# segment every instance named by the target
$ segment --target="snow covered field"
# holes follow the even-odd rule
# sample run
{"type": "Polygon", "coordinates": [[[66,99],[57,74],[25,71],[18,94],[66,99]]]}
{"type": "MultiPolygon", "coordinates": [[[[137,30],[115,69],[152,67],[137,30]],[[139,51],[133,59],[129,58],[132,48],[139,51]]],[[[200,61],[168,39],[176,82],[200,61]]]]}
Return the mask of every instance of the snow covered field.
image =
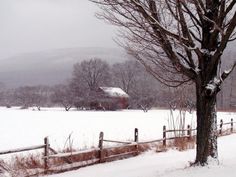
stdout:
{"type": "MultiPolygon", "coordinates": [[[[52,109],[46,108],[41,111],[27,110],[22,110],[15,108],[8,109],[4,108],[0,108],[0,117],[1,121],[0,136],[1,143],[0,147],[0,151],[34,145],[38,145],[43,143],[43,138],[49,136],[51,146],[56,149],[61,149],[64,147],[66,140],[71,133],[72,135],[73,144],[75,148],[88,148],[92,146],[97,147],[99,132],[103,131],[106,139],[125,140],[133,140],[134,128],[139,128],[139,140],[149,140],[161,138],[163,125],[168,125],[168,118],[171,113],[167,110],[152,110],[145,113],[143,111],[135,110],[117,111],[113,112],[95,111],[71,111],[67,112],[62,109],[52,109]]],[[[234,117],[236,121],[236,113],[218,113],[218,119],[223,119],[225,123],[234,117]]],[[[186,124],[190,124],[195,128],[195,114],[186,114],[186,124]]],[[[179,111],[174,111],[177,116],[179,111]]]]}
{"type": "MultiPolygon", "coordinates": [[[[17,108],[5,109],[7,108],[0,108],[0,117],[1,121],[0,136],[1,143],[0,147],[0,151],[35,145],[43,144],[43,137],[49,136],[51,147],[57,150],[65,148],[65,143],[70,133],[74,148],[89,148],[93,146],[97,147],[99,132],[103,131],[106,139],[125,140],[133,140],[134,136],[134,128],[139,128],[139,141],[158,139],[162,137],[162,131],[163,125],[168,125],[170,114],[170,110],[151,110],[146,113],[138,110],[110,111],[76,111],[74,110],[67,112],[59,108],[45,108],[41,111],[37,111],[32,109],[24,110],[17,108]]],[[[233,151],[236,147],[236,135],[232,135],[226,137],[220,138],[219,144],[220,160],[221,166],[215,165],[205,168],[191,168],[183,169],[188,166],[188,162],[194,160],[195,153],[194,150],[183,152],[179,152],[172,150],[166,153],[147,152],[137,157],[125,160],[102,164],[97,165],[81,169],[77,171],[56,175],[54,177],[102,177],[106,176],[113,177],[157,177],[161,176],[166,177],[184,176],[195,177],[202,177],[211,176],[222,177],[226,174],[227,177],[233,177],[236,163],[236,156],[233,151]]],[[[222,119],[228,123],[232,117],[236,121],[236,113],[228,113],[218,112],[218,119],[222,119]]],[[[186,125],[189,124],[196,127],[196,118],[195,113],[192,114],[186,113],[186,125]]],[[[179,114],[179,110],[174,112],[177,117],[179,114]]],[[[5,156],[0,156],[0,158],[5,158],[5,156]]]]}
{"type": "Polygon", "coordinates": [[[214,163],[206,167],[189,167],[189,162],[193,162],[195,157],[195,150],[190,150],[182,152],[171,150],[167,152],[161,153],[156,153],[152,151],[148,152],[136,157],[124,160],[101,164],[95,165],[90,167],[82,168],[76,171],[69,172],[56,175],[51,175],[51,177],[235,177],[236,171],[236,155],[235,151],[236,147],[236,134],[219,138],[219,164],[214,163]]]}

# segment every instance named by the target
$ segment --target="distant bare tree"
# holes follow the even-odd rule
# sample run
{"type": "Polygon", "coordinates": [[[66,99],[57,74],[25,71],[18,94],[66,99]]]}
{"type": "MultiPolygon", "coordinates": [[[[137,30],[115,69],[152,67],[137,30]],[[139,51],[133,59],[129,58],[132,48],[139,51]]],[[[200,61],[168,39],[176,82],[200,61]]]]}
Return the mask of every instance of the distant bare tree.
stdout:
{"type": "Polygon", "coordinates": [[[196,109],[195,100],[196,100],[195,95],[194,95],[191,93],[195,91],[193,85],[182,85],[182,86],[175,88],[170,88],[166,90],[164,96],[165,94],[165,100],[168,104],[170,109],[174,109],[185,110],[191,112],[196,109]]]}
{"type": "Polygon", "coordinates": [[[70,84],[70,88],[74,96],[75,100],[74,99],[74,104],[77,108],[82,107],[89,107],[89,103],[93,102],[96,98],[96,92],[99,86],[110,86],[111,84],[111,78],[110,67],[107,62],[104,61],[100,59],[94,58],[95,59],[86,60],[81,62],[74,65],[74,69],[72,74],[72,78],[70,84]]]}
{"type": "Polygon", "coordinates": [[[130,60],[125,62],[121,63],[114,64],[113,67],[112,71],[113,77],[113,84],[121,88],[129,94],[130,98],[130,107],[135,108],[139,108],[145,111],[146,112],[152,107],[156,105],[159,85],[157,81],[146,71],[145,67],[138,62],[134,60],[130,60]]]}
{"type": "Polygon", "coordinates": [[[76,81],[72,79],[68,86],[72,95],[73,95],[73,104],[77,109],[82,108],[83,108],[87,107],[88,103],[87,100],[88,102],[88,96],[89,92],[85,85],[83,85],[83,83],[77,81],[76,83],[76,81]]]}
{"type": "Polygon", "coordinates": [[[61,85],[56,85],[52,88],[51,101],[56,104],[62,105],[65,109],[67,111],[69,111],[74,104],[74,97],[72,92],[69,86],[67,85],[59,84],[61,85]]]}
{"type": "Polygon", "coordinates": [[[16,100],[16,104],[20,105],[24,109],[25,109],[32,106],[36,106],[39,111],[42,105],[43,106],[45,103],[47,99],[47,96],[45,92],[44,87],[40,86],[23,86],[25,87],[20,87],[16,89],[15,89],[14,93],[14,97],[16,100]]]}
{"type": "Polygon", "coordinates": [[[123,31],[121,35],[126,41],[122,42],[124,46],[136,59],[140,61],[155,78],[166,85],[176,87],[184,83],[191,81],[195,83],[196,90],[197,126],[197,147],[195,164],[206,165],[209,157],[218,158],[217,145],[216,97],[223,82],[232,71],[236,64],[236,60],[232,67],[227,70],[223,71],[221,65],[224,61],[221,57],[228,43],[236,39],[236,30],[235,32],[236,21],[235,0],[193,0],[189,1],[185,0],[120,0],[116,1],[110,0],[90,0],[100,5],[103,11],[97,16],[120,27],[123,31]]]}
{"type": "Polygon", "coordinates": [[[112,73],[114,80],[113,78],[114,85],[119,87],[123,89],[125,92],[129,94],[130,92],[134,87],[137,80],[137,78],[136,80],[139,71],[138,68],[140,68],[140,64],[136,61],[129,60],[122,63],[117,63],[113,65],[112,69],[112,73]]]}
{"type": "Polygon", "coordinates": [[[14,96],[16,100],[17,104],[18,104],[24,109],[29,108],[27,107],[33,106],[33,102],[34,92],[32,88],[33,87],[27,86],[23,86],[25,87],[20,87],[15,90],[14,92],[14,96]]]}
{"type": "Polygon", "coordinates": [[[6,87],[4,83],[0,82],[0,104],[3,106],[7,105],[6,104],[7,93],[6,95],[7,90],[6,87]]]}
{"type": "Polygon", "coordinates": [[[84,86],[89,90],[87,91],[93,91],[97,89],[97,87],[105,85],[108,85],[110,81],[110,68],[108,64],[104,61],[100,59],[95,58],[87,61],[88,60],[83,61],[80,63],[75,64],[74,67],[72,81],[73,82],[80,85],[80,84],[84,86]]]}
{"type": "Polygon", "coordinates": [[[150,75],[142,65],[139,65],[139,67],[137,67],[138,72],[135,79],[135,83],[130,93],[132,101],[140,108],[145,112],[146,112],[153,107],[157,105],[157,99],[159,91],[159,86],[160,84],[156,81],[154,77],[150,75]]]}
{"type": "Polygon", "coordinates": [[[46,106],[49,105],[49,98],[51,91],[49,87],[48,86],[44,86],[38,85],[40,86],[34,86],[33,89],[34,94],[33,95],[33,106],[36,106],[39,111],[40,111],[42,106],[46,106]]]}

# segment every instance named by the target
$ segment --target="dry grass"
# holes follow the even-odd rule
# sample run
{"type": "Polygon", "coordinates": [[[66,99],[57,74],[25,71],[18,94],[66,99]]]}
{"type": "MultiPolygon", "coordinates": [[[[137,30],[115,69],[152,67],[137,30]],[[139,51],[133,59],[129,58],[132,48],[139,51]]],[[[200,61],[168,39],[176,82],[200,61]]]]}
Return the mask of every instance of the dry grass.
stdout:
{"type": "Polygon", "coordinates": [[[0,160],[0,174],[3,173],[5,172],[3,171],[9,171],[9,169],[6,163],[2,160],[0,160]]]}
{"type": "Polygon", "coordinates": [[[236,132],[233,130],[233,132],[231,132],[231,128],[226,128],[228,129],[222,129],[221,134],[218,132],[218,137],[222,136],[226,136],[231,134],[236,132]]]}
{"type": "MultiPolygon", "coordinates": [[[[50,159],[49,163],[50,163],[51,166],[58,166],[66,164],[71,164],[77,162],[86,161],[98,158],[98,150],[93,150],[93,151],[81,153],[81,154],[65,157],[64,158],[58,157],[50,159]]],[[[63,151],[67,153],[69,152],[67,151],[63,151]]],[[[71,152],[70,150],[69,153],[71,152]]],[[[77,151],[72,151],[75,152],[77,151]]]]}
{"type": "Polygon", "coordinates": [[[162,143],[155,144],[156,151],[157,153],[161,152],[165,152],[169,149],[175,149],[179,151],[184,151],[186,150],[195,148],[196,141],[196,137],[186,138],[185,136],[184,138],[180,137],[176,137],[174,140],[168,140],[166,146],[162,145],[164,144],[162,143]]]}
{"type": "Polygon", "coordinates": [[[15,156],[13,159],[14,162],[13,165],[15,167],[18,169],[30,169],[41,168],[45,167],[43,165],[42,159],[41,161],[40,155],[33,155],[31,154],[25,157],[19,156],[15,156]]]}
{"type": "Polygon", "coordinates": [[[4,170],[9,173],[10,176],[15,177],[21,177],[30,176],[28,175],[39,173],[43,171],[43,163],[41,154],[33,155],[34,154],[30,154],[26,156],[22,156],[16,155],[11,158],[10,162],[1,162],[1,166],[4,166],[4,170]]]}
{"type": "Polygon", "coordinates": [[[191,137],[192,138],[182,138],[180,137],[173,140],[173,146],[177,148],[177,150],[182,151],[184,151],[188,149],[193,149],[195,146],[195,142],[196,144],[195,138],[191,137]]]}
{"type": "Polygon", "coordinates": [[[138,145],[138,152],[144,152],[152,149],[158,146],[156,145],[158,144],[154,143],[152,144],[146,144],[138,145]]]}

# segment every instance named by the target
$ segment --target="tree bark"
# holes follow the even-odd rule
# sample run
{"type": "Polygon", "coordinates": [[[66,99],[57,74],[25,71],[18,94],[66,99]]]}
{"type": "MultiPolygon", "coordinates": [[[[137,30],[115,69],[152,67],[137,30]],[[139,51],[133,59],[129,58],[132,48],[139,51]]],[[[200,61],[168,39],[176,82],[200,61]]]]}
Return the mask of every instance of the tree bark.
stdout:
{"type": "Polygon", "coordinates": [[[210,96],[205,93],[205,87],[203,87],[203,83],[200,82],[202,81],[198,81],[197,83],[196,81],[197,111],[197,142],[196,159],[195,164],[205,165],[208,161],[208,158],[211,157],[216,160],[218,156],[217,149],[217,125],[216,104],[216,98],[217,92],[211,95],[210,96]]]}

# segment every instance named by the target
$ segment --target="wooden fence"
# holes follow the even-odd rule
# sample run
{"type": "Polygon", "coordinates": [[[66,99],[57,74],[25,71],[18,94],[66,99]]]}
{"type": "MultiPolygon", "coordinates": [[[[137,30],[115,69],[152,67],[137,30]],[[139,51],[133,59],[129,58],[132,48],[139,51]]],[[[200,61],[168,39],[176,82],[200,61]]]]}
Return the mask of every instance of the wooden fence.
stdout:
{"type": "MultiPolygon", "coordinates": [[[[134,133],[134,141],[125,141],[109,140],[104,138],[104,133],[100,131],[99,138],[98,148],[91,149],[82,151],[71,152],[59,153],[52,148],[50,146],[48,137],[44,138],[44,143],[41,145],[22,148],[9,150],[0,152],[0,155],[2,155],[21,152],[35,150],[39,149],[43,149],[43,156],[44,168],[42,173],[46,174],[51,173],[56,173],[68,171],[95,164],[102,163],[135,156],[139,154],[141,145],[146,145],[152,143],[160,143],[165,150],[167,145],[167,141],[171,140],[175,140],[177,138],[185,138],[190,140],[192,137],[196,136],[196,129],[192,129],[188,124],[187,129],[183,129],[167,130],[165,125],[163,128],[163,135],[161,139],[158,139],[149,141],[145,141],[139,142],[139,132],[137,128],[135,128],[134,133]],[[181,137],[171,136],[167,136],[168,133],[174,133],[177,132],[181,132],[181,137]],[[116,146],[109,147],[105,147],[104,144],[105,142],[111,143],[115,143],[116,146]]],[[[218,135],[220,136],[225,134],[229,134],[234,132],[234,127],[235,123],[232,118],[231,121],[224,124],[222,119],[218,127],[218,135]],[[222,128],[227,125],[231,126],[226,129],[222,128]]]]}

